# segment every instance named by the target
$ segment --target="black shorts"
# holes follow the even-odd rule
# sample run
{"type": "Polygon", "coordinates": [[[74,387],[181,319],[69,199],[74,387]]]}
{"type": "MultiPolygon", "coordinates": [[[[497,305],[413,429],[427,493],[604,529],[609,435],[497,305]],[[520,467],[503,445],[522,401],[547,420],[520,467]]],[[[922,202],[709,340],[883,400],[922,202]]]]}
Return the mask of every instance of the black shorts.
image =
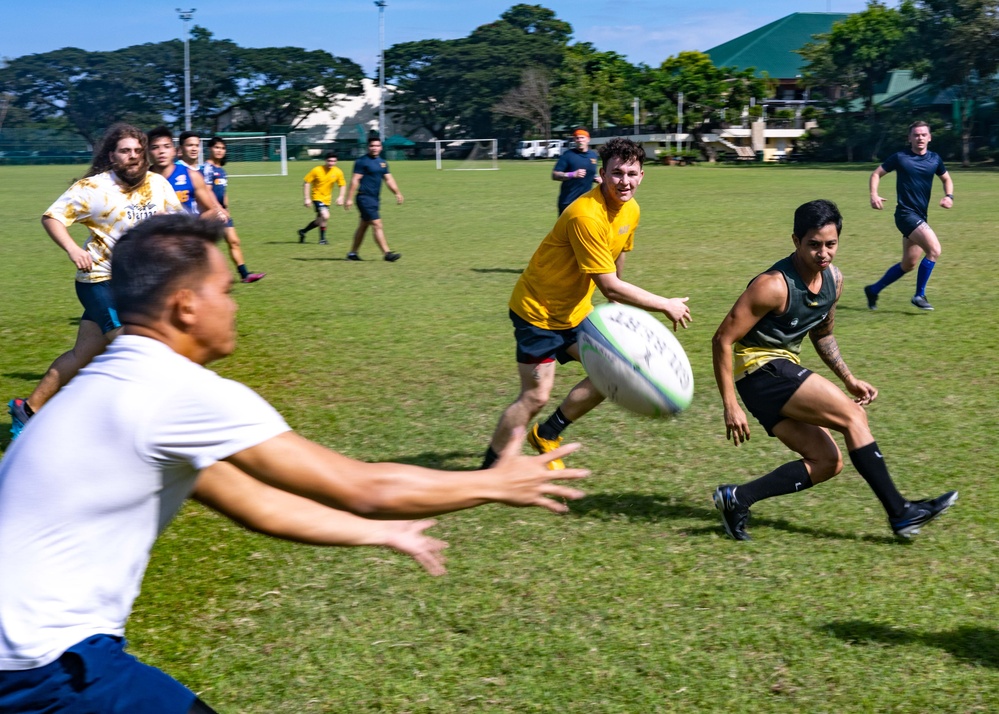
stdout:
{"type": "Polygon", "coordinates": [[[526,321],[510,309],[509,315],[514,325],[514,333],[517,346],[516,353],[517,362],[524,364],[538,364],[550,362],[557,360],[561,365],[575,360],[566,350],[578,341],[578,326],[567,330],[550,330],[538,327],[526,321]]]}
{"type": "Polygon", "coordinates": [[[378,198],[375,198],[359,195],[356,200],[356,204],[360,214],[361,219],[366,222],[371,222],[380,218],[380,202],[378,198]]]}
{"type": "Polygon", "coordinates": [[[321,216],[322,211],[326,211],[329,212],[329,205],[323,202],[319,201],[313,201],[313,206],[316,213],[317,217],[321,216]]]}
{"type": "Polygon", "coordinates": [[[807,378],[813,373],[809,370],[787,359],[777,359],[766,363],[756,370],[736,381],[736,387],[743,403],[764,428],[769,436],[774,437],[773,429],[779,422],[787,418],[780,413],[783,407],[807,378]]]}
{"type": "Polygon", "coordinates": [[[897,228],[905,238],[912,234],[919,226],[926,222],[925,218],[912,211],[906,210],[896,210],[894,217],[895,223],[897,228]]]}

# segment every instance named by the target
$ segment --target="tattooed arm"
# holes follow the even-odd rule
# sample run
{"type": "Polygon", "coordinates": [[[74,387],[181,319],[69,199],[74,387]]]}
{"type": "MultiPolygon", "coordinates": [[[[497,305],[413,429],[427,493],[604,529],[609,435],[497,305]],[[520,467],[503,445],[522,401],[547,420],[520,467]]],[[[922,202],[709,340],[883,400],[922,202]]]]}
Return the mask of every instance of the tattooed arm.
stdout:
{"type": "MultiPolygon", "coordinates": [[[[877,389],[868,383],[854,377],[842,357],[836,340],[833,334],[835,309],[835,302],[825,319],[809,332],[809,336],[817,353],[823,361],[844,384],[849,392],[854,396],[857,403],[865,405],[874,400],[878,394],[877,389]]],[[[837,302],[841,294],[843,281],[841,272],[833,266],[829,266],[836,282],[837,302]]]]}

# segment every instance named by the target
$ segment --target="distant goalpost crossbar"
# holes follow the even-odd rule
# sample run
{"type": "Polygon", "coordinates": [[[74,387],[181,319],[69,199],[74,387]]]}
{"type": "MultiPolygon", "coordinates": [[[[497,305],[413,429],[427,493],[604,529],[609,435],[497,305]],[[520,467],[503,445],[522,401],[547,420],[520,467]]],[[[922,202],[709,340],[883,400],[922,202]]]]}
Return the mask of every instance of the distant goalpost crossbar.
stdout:
{"type": "Polygon", "coordinates": [[[449,139],[435,140],[436,169],[441,170],[498,170],[498,139],[449,139]]]}
{"type": "MultiPolygon", "coordinates": [[[[222,137],[226,143],[226,169],[229,177],[272,176],[288,176],[287,155],[287,140],[285,135],[260,136],[222,137]]],[[[201,138],[202,162],[210,157],[209,138],[201,138]]]]}

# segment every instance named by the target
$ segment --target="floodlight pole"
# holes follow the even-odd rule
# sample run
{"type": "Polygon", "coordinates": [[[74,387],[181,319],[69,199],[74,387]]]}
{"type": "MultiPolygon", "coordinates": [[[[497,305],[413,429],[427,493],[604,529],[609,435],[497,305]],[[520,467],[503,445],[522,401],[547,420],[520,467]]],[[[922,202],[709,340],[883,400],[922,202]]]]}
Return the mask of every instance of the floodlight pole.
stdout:
{"type": "Polygon", "coordinates": [[[638,97],[634,97],[633,100],[633,109],[634,129],[634,133],[637,138],[639,131],[639,118],[639,111],[640,101],[638,97]]]}
{"type": "Polygon", "coordinates": [[[375,0],[374,4],[379,8],[379,50],[380,64],[379,79],[380,97],[379,120],[379,134],[380,138],[384,143],[385,137],[385,69],[384,46],[384,11],[387,4],[386,0],[375,0]]]}
{"type": "Polygon", "coordinates": [[[196,7],[189,10],[182,10],[176,7],[176,11],[184,24],[184,98],[185,128],[186,132],[191,130],[190,70],[189,34],[187,24],[193,17],[196,7]]]}

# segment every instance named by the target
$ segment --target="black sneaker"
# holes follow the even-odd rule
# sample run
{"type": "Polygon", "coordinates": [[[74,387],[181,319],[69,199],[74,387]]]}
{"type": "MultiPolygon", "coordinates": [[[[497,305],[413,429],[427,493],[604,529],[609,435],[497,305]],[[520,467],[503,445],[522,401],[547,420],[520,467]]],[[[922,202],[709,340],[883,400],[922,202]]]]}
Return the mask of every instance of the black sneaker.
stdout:
{"type": "Polygon", "coordinates": [[[872,286],[864,286],[864,293],[866,297],[867,303],[869,310],[877,310],[877,303],[879,294],[872,290],[872,286]]]}
{"type": "Polygon", "coordinates": [[[349,252],[346,257],[346,260],[351,261],[360,261],[362,260],[357,253],[353,252],[349,252]]]}
{"type": "Polygon", "coordinates": [[[306,233],[304,229],[301,229],[297,231],[297,232],[299,239],[299,243],[304,243],[305,241],[305,237],[306,233]]]}
{"type": "Polygon", "coordinates": [[[384,260],[388,262],[394,262],[401,258],[401,254],[394,252],[390,251],[384,254],[384,260]]]}
{"type": "Polygon", "coordinates": [[[325,238],[321,239],[318,242],[319,245],[327,245],[328,243],[328,242],[325,238]]]}
{"type": "Polygon", "coordinates": [[[724,526],[726,533],[735,540],[745,541],[752,540],[745,529],[750,514],[750,509],[738,503],[736,496],[737,487],[733,485],[722,485],[717,488],[713,495],[713,501],[716,508],[721,512],[724,526]]]}
{"type": "Polygon", "coordinates": [[[913,535],[918,534],[921,526],[932,521],[941,515],[958,500],[958,491],[950,491],[934,499],[910,502],[905,512],[897,518],[889,518],[890,526],[896,536],[907,538],[913,535]]]}
{"type": "Polygon", "coordinates": [[[928,301],[925,296],[921,295],[915,295],[911,300],[912,305],[922,310],[927,311],[933,311],[934,309],[932,305],[928,301]]]}

